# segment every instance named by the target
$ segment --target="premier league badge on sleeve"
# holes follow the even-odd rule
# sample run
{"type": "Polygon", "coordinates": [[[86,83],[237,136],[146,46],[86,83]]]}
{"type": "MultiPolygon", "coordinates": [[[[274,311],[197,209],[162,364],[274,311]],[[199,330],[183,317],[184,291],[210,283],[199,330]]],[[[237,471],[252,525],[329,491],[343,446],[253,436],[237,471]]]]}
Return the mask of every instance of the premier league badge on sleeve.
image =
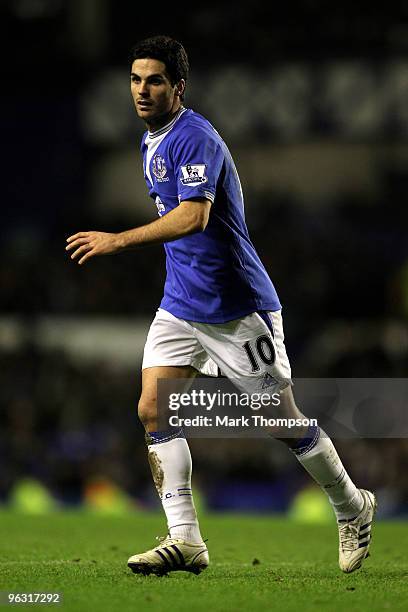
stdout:
{"type": "Polygon", "coordinates": [[[194,187],[206,182],[208,180],[205,174],[206,164],[189,164],[185,166],[181,166],[182,177],[180,178],[181,184],[194,187]]]}

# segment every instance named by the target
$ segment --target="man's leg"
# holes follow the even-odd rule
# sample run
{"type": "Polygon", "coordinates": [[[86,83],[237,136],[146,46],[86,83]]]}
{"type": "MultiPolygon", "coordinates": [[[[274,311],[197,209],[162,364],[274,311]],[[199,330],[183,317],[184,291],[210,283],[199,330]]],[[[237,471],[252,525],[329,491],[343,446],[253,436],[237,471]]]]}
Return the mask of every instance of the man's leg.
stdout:
{"type": "Polygon", "coordinates": [[[202,541],[192,495],[191,482],[192,463],[188,445],[181,429],[168,429],[164,431],[158,431],[157,399],[157,380],[161,378],[172,379],[193,379],[198,372],[190,366],[146,367],[142,373],[142,392],[139,404],[139,416],[145,428],[148,447],[148,457],[154,482],[167,518],[168,534],[155,549],[131,556],[128,561],[128,565],[134,573],[163,575],[170,571],[184,570],[198,574],[208,566],[209,561],[207,548],[202,541]]]}
{"type": "Polygon", "coordinates": [[[138,409],[139,417],[145,428],[148,454],[148,458],[155,486],[160,498],[167,518],[168,530],[170,537],[175,537],[194,542],[202,542],[192,495],[191,484],[192,463],[190,451],[187,442],[181,429],[158,431],[157,408],[157,380],[161,378],[166,379],[189,378],[193,379],[198,372],[190,366],[168,366],[164,367],[153,367],[142,370],[142,392],[138,409]]]}
{"type": "MultiPolygon", "coordinates": [[[[339,532],[339,567],[346,573],[352,572],[360,567],[363,561],[368,555],[371,536],[371,525],[376,507],[376,500],[374,494],[356,487],[344,467],[330,438],[317,426],[310,426],[306,432],[296,432],[294,438],[292,430],[287,432],[288,437],[280,437],[276,438],[286,443],[302,465],[327,495],[334,510],[337,519],[339,532]]],[[[287,418],[303,418],[295,403],[291,388],[287,387],[281,394],[282,400],[280,410],[287,418]]]]}
{"type": "MultiPolygon", "coordinates": [[[[337,520],[346,520],[354,518],[361,512],[364,502],[362,494],[352,481],[344,467],[330,438],[318,426],[302,427],[298,431],[293,428],[287,431],[287,438],[280,433],[276,438],[286,443],[298,460],[327,495],[336,515],[337,520]]],[[[281,403],[278,416],[290,419],[305,419],[303,415],[296,406],[291,387],[287,387],[281,394],[281,403]]]]}

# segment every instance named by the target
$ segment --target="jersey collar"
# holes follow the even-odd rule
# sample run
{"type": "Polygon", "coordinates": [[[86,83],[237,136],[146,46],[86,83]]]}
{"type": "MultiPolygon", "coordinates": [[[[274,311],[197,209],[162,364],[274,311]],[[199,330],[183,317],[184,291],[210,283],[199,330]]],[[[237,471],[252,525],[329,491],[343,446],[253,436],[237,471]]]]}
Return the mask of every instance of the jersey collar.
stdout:
{"type": "Polygon", "coordinates": [[[162,135],[172,129],[174,125],[181,116],[187,109],[185,107],[181,107],[173,119],[167,124],[158,130],[154,132],[148,132],[146,139],[146,142],[151,141],[162,135]]]}

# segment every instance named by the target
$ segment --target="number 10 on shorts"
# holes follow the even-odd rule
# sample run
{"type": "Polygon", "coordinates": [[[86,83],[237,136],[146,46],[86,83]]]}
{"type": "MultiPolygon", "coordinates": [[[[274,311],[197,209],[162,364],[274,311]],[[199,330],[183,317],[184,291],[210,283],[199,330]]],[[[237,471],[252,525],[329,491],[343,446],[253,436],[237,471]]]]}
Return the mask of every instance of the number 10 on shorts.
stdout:
{"type": "Polygon", "coordinates": [[[269,336],[265,335],[260,335],[254,342],[248,341],[243,344],[243,346],[251,366],[252,372],[256,372],[260,370],[259,359],[266,365],[272,365],[275,361],[275,350],[272,342],[269,336]]]}

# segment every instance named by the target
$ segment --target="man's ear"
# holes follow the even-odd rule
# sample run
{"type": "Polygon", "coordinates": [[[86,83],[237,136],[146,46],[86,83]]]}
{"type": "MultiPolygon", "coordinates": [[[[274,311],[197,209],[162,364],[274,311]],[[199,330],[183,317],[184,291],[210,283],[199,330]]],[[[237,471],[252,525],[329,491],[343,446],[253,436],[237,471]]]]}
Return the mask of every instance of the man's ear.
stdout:
{"type": "Polygon", "coordinates": [[[177,83],[176,88],[176,95],[181,96],[184,94],[185,90],[186,83],[184,79],[182,79],[177,83]]]}

